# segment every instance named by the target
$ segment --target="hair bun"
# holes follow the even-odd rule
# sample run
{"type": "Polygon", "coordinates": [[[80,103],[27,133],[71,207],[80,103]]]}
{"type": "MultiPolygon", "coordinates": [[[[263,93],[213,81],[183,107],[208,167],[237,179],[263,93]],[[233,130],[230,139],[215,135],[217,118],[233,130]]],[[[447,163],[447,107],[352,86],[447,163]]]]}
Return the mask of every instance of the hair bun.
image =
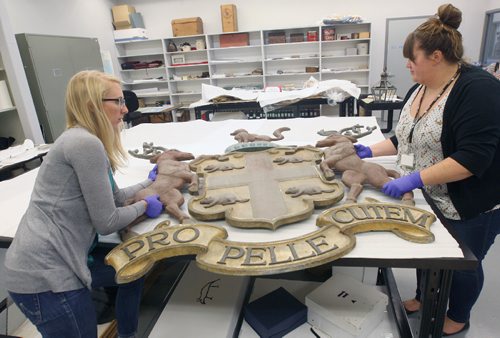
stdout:
{"type": "Polygon", "coordinates": [[[451,4],[443,4],[438,8],[438,12],[437,14],[439,18],[439,19],[442,23],[451,27],[455,29],[458,29],[461,23],[462,19],[462,12],[451,4]]]}

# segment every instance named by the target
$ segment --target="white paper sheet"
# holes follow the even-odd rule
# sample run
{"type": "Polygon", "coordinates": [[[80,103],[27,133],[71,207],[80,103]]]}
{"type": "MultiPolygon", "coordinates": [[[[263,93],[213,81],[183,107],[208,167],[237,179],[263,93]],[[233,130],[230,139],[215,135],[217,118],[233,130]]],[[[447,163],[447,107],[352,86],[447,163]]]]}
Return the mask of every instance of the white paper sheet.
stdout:
{"type": "Polygon", "coordinates": [[[318,96],[334,98],[339,102],[351,96],[355,97],[359,97],[361,90],[352,82],[345,80],[329,80],[325,81],[314,81],[314,86],[306,88],[295,90],[279,92],[266,92],[250,90],[246,90],[234,88],[230,90],[223,89],[223,88],[206,84],[202,84],[202,99],[190,105],[190,109],[207,104],[217,97],[226,96],[233,97],[238,100],[255,101],[259,103],[261,107],[265,107],[282,102],[293,101],[318,96]]]}
{"type": "Polygon", "coordinates": [[[7,149],[0,151],[0,168],[18,163],[20,163],[36,157],[36,156],[47,153],[50,148],[50,144],[43,144],[35,146],[32,140],[26,139],[23,144],[16,146],[10,147],[7,149]]]}

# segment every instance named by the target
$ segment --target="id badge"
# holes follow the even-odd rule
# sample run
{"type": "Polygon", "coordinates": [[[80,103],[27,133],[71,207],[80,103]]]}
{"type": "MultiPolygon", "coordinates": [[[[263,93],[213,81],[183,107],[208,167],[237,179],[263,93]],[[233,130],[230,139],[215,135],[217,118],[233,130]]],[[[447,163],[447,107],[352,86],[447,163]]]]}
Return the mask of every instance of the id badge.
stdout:
{"type": "Polygon", "coordinates": [[[405,167],[409,169],[413,169],[414,167],[414,157],[413,153],[409,153],[411,154],[402,154],[401,157],[401,166],[405,167]]]}

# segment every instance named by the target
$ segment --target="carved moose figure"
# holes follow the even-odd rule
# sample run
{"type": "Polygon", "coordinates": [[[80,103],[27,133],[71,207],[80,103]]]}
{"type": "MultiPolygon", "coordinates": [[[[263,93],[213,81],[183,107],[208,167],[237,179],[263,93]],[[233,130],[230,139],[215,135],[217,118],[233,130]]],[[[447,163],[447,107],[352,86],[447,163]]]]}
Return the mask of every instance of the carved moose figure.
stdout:
{"type": "MultiPolygon", "coordinates": [[[[324,160],[320,163],[320,167],[326,179],[333,179],[335,175],[333,169],[343,172],[342,177],[342,182],[350,189],[346,197],[346,203],[356,203],[357,198],[363,189],[363,184],[369,184],[379,189],[392,178],[400,178],[398,171],[387,169],[377,164],[364,161],[357,156],[353,143],[357,143],[357,138],[352,136],[342,135],[337,133],[317,142],[316,147],[329,147],[324,150],[324,160]]],[[[404,204],[414,205],[413,196],[413,192],[408,192],[403,195],[402,200],[404,204]]]]}
{"type": "Polygon", "coordinates": [[[284,139],[284,136],[282,134],[283,131],[288,131],[291,129],[287,127],[282,127],[277,129],[273,132],[274,138],[266,135],[259,135],[250,133],[244,129],[237,129],[229,135],[234,136],[234,138],[237,142],[242,143],[260,141],[275,141],[284,139]]]}
{"type": "MultiPolygon", "coordinates": [[[[181,224],[183,220],[191,218],[179,208],[184,204],[184,197],[180,191],[186,183],[190,192],[194,193],[198,191],[198,179],[196,174],[190,170],[188,163],[180,162],[194,159],[193,154],[172,149],[166,150],[162,153],[148,156],[143,154],[137,157],[144,158],[149,158],[151,163],[157,163],[158,167],[158,174],[155,181],[148,187],[137,192],[132,202],[138,201],[144,199],[147,195],[159,194],[160,200],[163,204],[168,214],[177,219],[181,224]]],[[[130,152],[133,156],[137,156],[137,152],[130,152]]]]}

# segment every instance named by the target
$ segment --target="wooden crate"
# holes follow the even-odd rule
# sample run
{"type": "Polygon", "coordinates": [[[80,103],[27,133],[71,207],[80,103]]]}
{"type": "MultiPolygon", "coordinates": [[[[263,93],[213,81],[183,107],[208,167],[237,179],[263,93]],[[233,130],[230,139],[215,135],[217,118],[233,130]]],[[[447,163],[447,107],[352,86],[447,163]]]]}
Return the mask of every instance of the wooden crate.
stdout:
{"type": "Polygon", "coordinates": [[[220,47],[222,48],[226,47],[247,46],[249,45],[249,34],[247,33],[236,33],[234,34],[224,34],[219,36],[220,43],[220,47]]]}
{"type": "Polygon", "coordinates": [[[286,35],[284,31],[280,31],[276,32],[269,32],[268,35],[268,44],[282,43],[286,43],[286,35]]]}
{"type": "Polygon", "coordinates": [[[221,12],[222,28],[223,32],[234,32],[238,31],[237,15],[236,6],[233,4],[224,4],[220,6],[221,8],[221,12]]]}
{"type": "Polygon", "coordinates": [[[188,18],[176,19],[172,20],[171,25],[172,23],[172,32],[175,37],[180,36],[198,35],[203,34],[203,23],[201,17],[191,17],[193,18],[188,18]]]}

